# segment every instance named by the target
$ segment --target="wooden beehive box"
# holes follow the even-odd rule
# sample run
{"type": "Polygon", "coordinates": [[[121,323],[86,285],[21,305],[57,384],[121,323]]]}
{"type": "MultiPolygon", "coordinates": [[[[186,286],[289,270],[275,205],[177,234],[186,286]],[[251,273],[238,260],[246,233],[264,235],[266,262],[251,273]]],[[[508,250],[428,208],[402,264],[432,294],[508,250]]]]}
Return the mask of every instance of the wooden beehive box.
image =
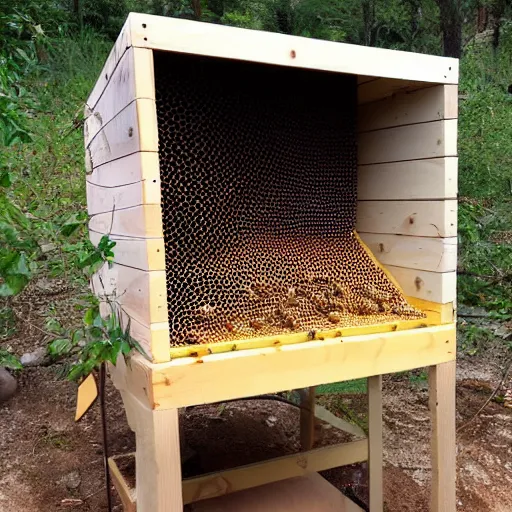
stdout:
{"type": "MultiPolygon", "coordinates": [[[[121,305],[124,322],[131,318],[131,335],[141,343],[152,363],[228,351],[268,347],[363,334],[400,331],[411,328],[428,333],[430,326],[453,323],[456,287],[457,179],[457,100],[458,60],[336,43],[141,14],[130,15],[87,102],[85,130],[89,224],[93,244],[106,234],[116,241],[114,267],[103,269],[93,284],[97,294],[110,294],[121,305]],[[272,228],[273,241],[287,229],[290,215],[306,234],[282,250],[283,268],[306,266],[297,255],[296,247],[305,247],[304,254],[331,270],[345,257],[318,220],[327,215],[332,226],[343,221],[343,205],[351,193],[358,206],[352,211],[357,232],[378,262],[415,308],[424,311],[424,316],[339,326],[312,330],[286,316],[284,332],[233,337],[238,328],[236,315],[222,319],[227,341],[202,339],[192,334],[173,342],[184,325],[194,334],[188,317],[182,321],[175,315],[179,298],[195,294],[193,281],[201,271],[200,297],[224,280],[207,266],[223,257],[233,279],[247,271],[243,264],[261,249],[259,234],[272,228]],[[336,170],[348,165],[355,170],[347,188],[336,170]],[[283,211],[275,208],[281,194],[290,200],[283,211]],[[302,176],[298,187],[293,190],[293,168],[302,176]],[[186,266],[191,262],[202,265],[200,272],[186,266]],[[330,175],[324,179],[322,168],[329,167],[330,175]],[[181,179],[179,168],[186,169],[186,180],[181,179]],[[253,216],[246,222],[248,204],[253,216]],[[225,239],[233,239],[233,251],[225,239]],[[224,176],[224,169],[237,168],[224,176]]],[[[196,312],[207,322],[217,306],[198,299],[196,312]]],[[[276,262],[269,259],[255,273],[273,272],[276,262]]],[[[437,354],[430,333],[421,349],[437,354]]],[[[455,354],[452,335],[444,353],[455,354]]],[[[271,243],[267,251],[279,254],[279,247],[271,243]]],[[[239,301],[237,293],[229,295],[231,303],[239,301]]],[[[259,327],[253,318],[249,324],[256,332],[259,327]]],[[[260,293],[257,285],[247,293],[260,293]]]]}

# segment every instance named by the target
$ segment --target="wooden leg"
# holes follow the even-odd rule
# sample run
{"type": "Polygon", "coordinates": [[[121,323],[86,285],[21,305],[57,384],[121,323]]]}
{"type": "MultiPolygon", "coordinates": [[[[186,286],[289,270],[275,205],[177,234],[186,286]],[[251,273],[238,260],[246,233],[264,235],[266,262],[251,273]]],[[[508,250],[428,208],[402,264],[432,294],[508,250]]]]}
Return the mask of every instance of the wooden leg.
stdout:
{"type": "Polygon", "coordinates": [[[369,494],[369,498],[370,512],[383,512],[383,441],[382,406],[382,376],[378,375],[373,377],[368,378],[368,403],[369,407],[368,422],[369,427],[368,436],[369,494]]]}
{"type": "Polygon", "coordinates": [[[311,387],[299,390],[301,411],[300,409],[300,431],[301,449],[304,451],[311,450],[314,444],[315,426],[315,387],[311,387]]]}
{"type": "Polygon", "coordinates": [[[137,400],[133,395],[125,393],[123,397],[129,416],[134,419],[136,438],[136,478],[137,512],[183,512],[182,484],[179,433],[178,410],[174,409],[154,411],[137,400]]]}
{"type": "Polygon", "coordinates": [[[431,437],[432,467],[431,512],[456,512],[456,469],[455,408],[456,362],[453,361],[429,367],[429,406],[431,415],[432,429],[431,437]]]}

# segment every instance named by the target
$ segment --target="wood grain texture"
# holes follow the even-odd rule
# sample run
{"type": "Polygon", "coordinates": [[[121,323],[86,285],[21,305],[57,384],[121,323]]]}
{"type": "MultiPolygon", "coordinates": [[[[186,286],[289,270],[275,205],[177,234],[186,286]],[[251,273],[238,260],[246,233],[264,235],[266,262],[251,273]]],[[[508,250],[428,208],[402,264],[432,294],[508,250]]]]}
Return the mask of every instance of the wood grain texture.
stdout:
{"type": "Polygon", "coordinates": [[[356,505],[317,473],[311,472],[301,477],[283,480],[253,489],[243,491],[223,497],[199,502],[191,506],[191,512],[325,512],[362,512],[361,508],[356,505]]]}
{"type": "Polygon", "coordinates": [[[121,500],[125,512],[137,512],[136,502],[135,489],[130,488],[127,484],[117,465],[117,461],[119,457],[109,457],[108,463],[109,469],[114,486],[121,500]]]}
{"type": "Polygon", "coordinates": [[[106,263],[92,278],[93,291],[100,297],[107,297],[121,305],[128,316],[149,327],[152,323],[167,322],[167,291],[164,271],[152,271],[148,272],[120,265],[116,263],[110,269],[106,263]]]}
{"type": "Polygon", "coordinates": [[[89,215],[94,215],[100,213],[111,212],[114,210],[124,210],[124,209],[148,204],[155,205],[160,205],[161,196],[160,179],[147,180],[117,187],[103,187],[86,182],[87,203],[89,215]]]}
{"type": "Polygon", "coordinates": [[[134,388],[133,392],[145,397],[151,407],[158,409],[194,405],[306,387],[381,374],[391,373],[453,360],[455,356],[455,328],[452,324],[405,331],[342,338],[276,347],[240,351],[196,357],[181,358],[157,365],[153,365],[137,354],[132,357],[130,372],[138,374],[130,379],[134,388]],[[231,386],[235,380],[238,386],[231,386]]]}
{"type": "MultiPolygon", "coordinates": [[[[124,237],[117,235],[110,235],[110,239],[116,243],[113,249],[115,262],[123,265],[146,271],[159,270],[165,271],[165,247],[163,238],[154,238],[148,239],[128,237],[124,237]]],[[[97,246],[103,234],[95,231],[89,230],[89,237],[93,245],[97,246]]]]}
{"type": "Polygon", "coordinates": [[[139,99],[132,102],[99,130],[89,144],[88,148],[90,155],[92,168],[140,151],[158,152],[158,144],[157,122],[155,101],[150,99],[139,99]]]}
{"type": "Polygon", "coordinates": [[[121,111],[136,99],[142,98],[155,100],[153,54],[151,50],[140,48],[128,48],[122,56],[100,98],[94,107],[87,106],[87,113],[84,125],[84,133],[85,145],[87,146],[97,133],[121,111]]]}
{"type": "Polygon", "coordinates": [[[239,467],[229,470],[204,475],[183,481],[183,499],[185,504],[233,493],[243,490],[294,477],[305,475],[309,473],[365,461],[368,453],[367,442],[363,440],[315,449],[306,453],[292,454],[258,463],[239,467]]]}
{"type": "Polygon", "coordinates": [[[160,205],[155,204],[139,206],[97,214],[92,216],[89,221],[89,229],[97,233],[106,234],[110,234],[116,236],[142,238],[163,238],[163,232],[161,210],[160,205]]]}
{"type": "Polygon", "coordinates": [[[432,427],[431,445],[432,469],[431,512],[456,512],[456,433],[455,429],[456,415],[456,365],[455,361],[429,367],[429,406],[431,415],[432,427]]]}
{"type": "Polygon", "coordinates": [[[457,96],[457,86],[453,85],[439,86],[433,86],[417,90],[403,92],[399,90],[396,94],[379,101],[359,106],[358,113],[358,131],[362,132],[405,125],[457,118],[457,103],[453,104],[453,90],[457,96]]]}
{"type": "Polygon", "coordinates": [[[376,80],[364,83],[358,86],[357,96],[358,100],[358,105],[361,106],[369,103],[376,102],[396,94],[416,91],[433,85],[422,81],[397,79],[381,77],[376,80]]]}
{"type": "Polygon", "coordinates": [[[123,393],[123,399],[125,403],[130,402],[129,406],[135,419],[136,449],[136,476],[137,488],[136,492],[137,506],[137,512],[181,512],[183,508],[180,451],[178,410],[153,411],[139,401],[129,393],[123,393]]]}
{"type": "Polygon", "coordinates": [[[127,48],[131,47],[131,34],[130,19],[128,17],[105,63],[98,79],[87,101],[87,104],[90,109],[93,109],[100,98],[104,90],[112,76],[117,65],[127,48]]]}
{"type": "Polygon", "coordinates": [[[281,34],[264,32],[171,18],[131,13],[129,19],[133,46],[246,61],[309,69],[314,69],[360,75],[437,83],[458,83],[458,61],[454,59],[331,42],[281,34]]]}
{"type": "Polygon", "coordinates": [[[432,199],[456,199],[458,187],[457,174],[458,160],[456,156],[412,161],[396,162],[358,166],[358,200],[403,200],[432,199]]]}
{"type": "Polygon", "coordinates": [[[302,451],[312,450],[315,440],[315,402],[316,394],[315,387],[311,387],[299,390],[300,402],[300,438],[302,451]]]}
{"type": "Polygon", "coordinates": [[[455,271],[457,267],[457,238],[432,238],[387,234],[359,233],[360,237],[373,253],[379,262],[386,266],[393,266],[435,272],[448,272],[455,271]]]}
{"type": "Polygon", "coordinates": [[[368,459],[369,497],[369,503],[371,512],[383,512],[384,503],[383,494],[383,423],[382,416],[383,412],[382,397],[382,375],[367,378],[368,386],[368,459]]]}
{"type": "Polygon", "coordinates": [[[396,234],[426,237],[457,237],[457,200],[439,200],[437,201],[359,201],[357,207],[357,218],[356,229],[361,232],[396,234]]]}
{"type": "Polygon", "coordinates": [[[436,121],[408,126],[403,126],[361,133],[358,138],[358,164],[362,165],[410,160],[414,160],[453,156],[457,156],[457,120],[450,120],[436,121]]]}
{"type": "Polygon", "coordinates": [[[395,278],[407,296],[443,304],[445,303],[452,302],[456,299],[457,283],[457,275],[455,271],[441,273],[437,272],[431,272],[409,268],[398,267],[387,265],[386,268],[395,278]]]}
{"type": "Polygon", "coordinates": [[[87,182],[97,186],[108,187],[116,187],[128,185],[142,181],[160,180],[159,160],[157,152],[139,152],[129,155],[96,167],[87,175],[87,182]]]}

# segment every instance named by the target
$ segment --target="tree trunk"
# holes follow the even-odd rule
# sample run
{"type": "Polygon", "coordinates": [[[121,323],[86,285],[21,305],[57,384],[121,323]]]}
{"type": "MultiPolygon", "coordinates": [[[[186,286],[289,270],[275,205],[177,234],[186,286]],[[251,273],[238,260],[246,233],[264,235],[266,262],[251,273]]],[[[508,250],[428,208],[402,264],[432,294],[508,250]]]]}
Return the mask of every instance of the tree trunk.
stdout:
{"type": "Polygon", "coordinates": [[[440,23],[443,36],[444,56],[459,58],[461,57],[462,43],[462,25],[461,0],[437,0],[440,10],[440,23]]]}
{"type": "Polygon", "coordinates": [[[200,0],[192,0],[192,8],[194,12],[194,15],[197,20],[199,20],[201,19],[202,11],[201,4],[200,0]]]}

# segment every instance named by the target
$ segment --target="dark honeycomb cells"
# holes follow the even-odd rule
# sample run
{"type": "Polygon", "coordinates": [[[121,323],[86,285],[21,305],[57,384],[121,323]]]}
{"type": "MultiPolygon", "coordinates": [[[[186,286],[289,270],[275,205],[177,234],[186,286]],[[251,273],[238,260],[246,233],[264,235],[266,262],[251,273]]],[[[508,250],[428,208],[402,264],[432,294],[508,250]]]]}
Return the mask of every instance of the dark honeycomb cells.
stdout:
{"type": "Polygon", "coordinates": [[[380,323],[399,319],[420,318],[421,314],[408,305],[398,289],[377,266],[354,234],[357,196],[356,81],[354,77],[195,56],[155,52],[155,71],[159,144],[170,332],[173,345],[193,344],[237,340],[291,332],[380,323]]]}

